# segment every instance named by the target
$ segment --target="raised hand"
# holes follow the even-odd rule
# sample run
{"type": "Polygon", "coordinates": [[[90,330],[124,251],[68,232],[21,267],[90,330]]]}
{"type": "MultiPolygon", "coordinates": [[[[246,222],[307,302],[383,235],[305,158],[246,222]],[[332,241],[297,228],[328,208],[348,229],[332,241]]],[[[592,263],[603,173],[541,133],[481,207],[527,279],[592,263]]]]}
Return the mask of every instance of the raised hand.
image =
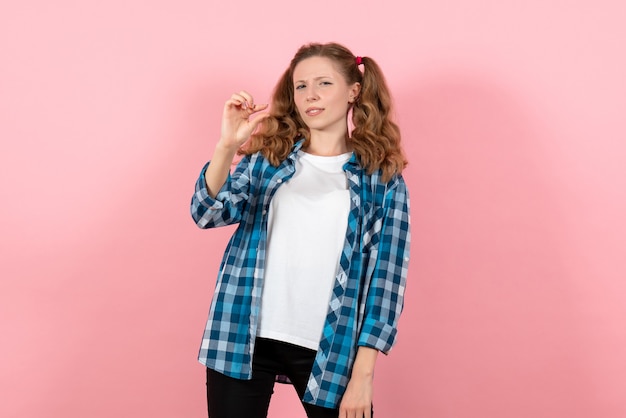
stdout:
{"type": "Polygon", "coordinates": [[[217,142],[212,159],[205,173],[205,180],[209,196],[215,197],[227,179],[234,156],[241,145],[247,141],[261,121],[269,117],[269,113],[262,113],[251,119],[252,115],[268,108],[268,104],[255,105],[253,98],[249,93],[242,91],[232,95],[230,99],[226,101],[223,112],[220,141],[217,142]]]}
{"type": "Polygon", "coordinates": [[[256,105],[252,96],[247,91],[241,91],[232,95],[230,99],[226,101],[223,112],[220,143],[226,148],[231,149],[237,149],[248,139],[262,120],[266,119],[270,115],[267,113],[262,113],[251,119],[252,115],[268,108],[268,104],[256,105]]]}

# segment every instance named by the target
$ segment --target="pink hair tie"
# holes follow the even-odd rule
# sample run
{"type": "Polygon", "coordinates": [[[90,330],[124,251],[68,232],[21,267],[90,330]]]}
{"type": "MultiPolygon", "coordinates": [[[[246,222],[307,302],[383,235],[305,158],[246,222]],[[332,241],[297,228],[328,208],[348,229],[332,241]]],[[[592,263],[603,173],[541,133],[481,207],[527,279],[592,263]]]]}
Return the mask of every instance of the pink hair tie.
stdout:
{"type": "Polygon", "coordinates": [[[362,57],[358,56],[356,58],[356,64],[357,66],[362,64],[362,57]]]}

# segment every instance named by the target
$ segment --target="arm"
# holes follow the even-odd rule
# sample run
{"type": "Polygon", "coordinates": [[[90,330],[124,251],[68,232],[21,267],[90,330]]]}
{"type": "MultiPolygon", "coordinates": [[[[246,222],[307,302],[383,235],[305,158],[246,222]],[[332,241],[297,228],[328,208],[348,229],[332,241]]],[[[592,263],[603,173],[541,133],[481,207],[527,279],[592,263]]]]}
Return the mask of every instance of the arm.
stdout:
{"type": "Polygon", "coordinates": [[[219,191],[224,185],[230,173],[230,168],[238,148],[236,147],[230,147],[221,140],[216,145],[211,162],[206,169],[204,176],[208,195],[213,198],[216,198],[219,191]]]}
{"type": "Polygon", "coordinates": [[[387,190],[384,198],[382,223],[376,248],[371,251],[368,263],[374,264],[370,277],[365,278],[368,285],[363,322],[359,335],[358,346],[365,346],[375,348],[384,353],[388,352],[395,342],[398,322],[403,307],[410,248],[410,227],[408,191],[403,180],[400,176],[394,185],[387,190]]]}
{"type": "Polygon", "coordinates": [[[216,146],[212,161],[204,167],[197,182],[191,204],[191,215],[199,228],[208,228],[236,223],[239,219],[239,203],[247,197],[247,179],[245,170],[246,164],[240,164],[234,175],[234,183],[225,187],[230,175],[230,169],[234,157],[238,149],[248,138],[261,121],[269,115],[263,113],[253,120],[249,119],[252,114],[266,109],[268,105],[254,105],[252,97],[247,92],[243,91],[237,94],[233,94],[224,106],[221,130],[221,137],[216,146]]]}
{"type": "Polygon", "coordinates": [[[374,367],[379,352],[388,353],[395,341],[397,323],[402,309],[410,247],[409,202],[406,187],[401,177],[398,183],[388,191],[384,199],[384,216],[380,233],[380,239],[373,254],[374,259],[369,261],[375,264],[369,282],[363,325],[359,336],[357,352],[350,379],[340,405],[339,418],[371,418],[372,408],[374,367]]]}

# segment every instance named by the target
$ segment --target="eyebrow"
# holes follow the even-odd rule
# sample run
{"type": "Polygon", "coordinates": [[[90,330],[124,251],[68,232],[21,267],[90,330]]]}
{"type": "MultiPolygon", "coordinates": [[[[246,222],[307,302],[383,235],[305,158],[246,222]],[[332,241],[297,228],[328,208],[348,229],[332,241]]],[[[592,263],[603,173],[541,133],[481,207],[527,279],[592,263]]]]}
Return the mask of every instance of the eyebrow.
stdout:
{"type": "MultiPolygon", "coordinates": [[[[332,80],[332,76],[328,75],[324,75],[326,76],[322,76],[316,77],[312,80],[315,81],[325,78],[331,78],[332,80]]],[[[299,83],[306,82],[305,80],[297,80],[293,82],[295,83],[299,83]]]]}

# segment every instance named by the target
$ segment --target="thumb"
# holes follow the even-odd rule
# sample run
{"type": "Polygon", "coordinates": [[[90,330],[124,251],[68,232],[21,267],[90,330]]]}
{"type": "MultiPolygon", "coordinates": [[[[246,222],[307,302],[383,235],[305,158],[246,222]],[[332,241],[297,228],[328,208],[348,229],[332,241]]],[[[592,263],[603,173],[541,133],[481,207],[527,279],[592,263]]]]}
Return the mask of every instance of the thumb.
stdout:
{"type": "Polygon", "coordinates": [[[270,113],[261,113],[256,116],[255,117],[254,119],[250,120],[250,124],[253,130],[255,130],[259,125],[262,122],[270,117],[270,113]]]}

